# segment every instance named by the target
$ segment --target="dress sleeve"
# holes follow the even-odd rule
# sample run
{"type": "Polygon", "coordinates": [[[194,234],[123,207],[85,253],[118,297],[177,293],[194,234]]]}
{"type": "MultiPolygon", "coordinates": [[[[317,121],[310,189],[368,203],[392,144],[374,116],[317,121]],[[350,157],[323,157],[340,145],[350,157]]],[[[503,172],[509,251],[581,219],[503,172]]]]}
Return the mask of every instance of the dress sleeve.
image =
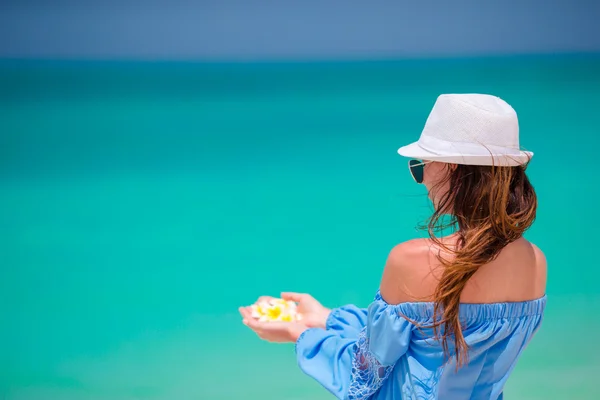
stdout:
{"type": "Polygon", "coordinates": [[[327,330],[312,328],[304,331],[296,343],[297,360],[302,371],[316,380],[339,399],[368,399],[379,390],[391,373],[395,364],[408,350],[414,326],[401,315],[397,306],[387,304],[378,296],[375,301],[368,307],[366,322],[357,337],[343,337],[334,330],[327,330]]]}
{"type": "Polygon", "coordinates": [[[326,329],[338,333],[341,337],[348,338],[357,338],[361,330],[366,326],[368,313],[368,308],[362,308],[352,305],[346,305],[341,307],[332,309],[326,322],[326,329]]]}

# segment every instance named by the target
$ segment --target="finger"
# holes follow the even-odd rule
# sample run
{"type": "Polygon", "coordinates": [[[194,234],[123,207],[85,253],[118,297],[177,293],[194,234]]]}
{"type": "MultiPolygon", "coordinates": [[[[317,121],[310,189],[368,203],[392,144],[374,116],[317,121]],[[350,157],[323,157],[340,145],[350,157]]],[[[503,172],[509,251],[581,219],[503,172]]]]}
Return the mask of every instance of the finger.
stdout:
{"type": "Polygon", "coordinates": [[[251,312],[248,307],[241,307],[240,306],[239,311],[243,319],[243,322],[246,324],[248,320],[250,320],[254,319],[251,314],[251,312]]]}
{"type": "Polygon", "coordinates": [[[262,322],[256,319],[251,319],[253,320],[248,321],[247,325],[258,332],[263,334],[271,332],[283,331],[289,329],[290,322],[277,321],[268,321],[262,322]]]}
{"type": "Polygon", "coordinates": [[[284,300],[288,300],[298,302],[302,301],[306,296],[307,295],[303,293],[287,292],[283,292],[282,291],[281,296],[284,300]]]}
{"type": "Polygon", "coordinates": [[[250,317],[251,318],[246,318],[244,323],[250,328],[259,334],[263,331],[263,323],[262,323],[255,319],[250,317]]]}
{"type": "Polygon", "coordinates": [[[275,321],[271,321],[269,322],[265,322],[261,328],[263,332],[270,332],[281,331],[289,329],[290,323],[290,322],[275,321]]]}

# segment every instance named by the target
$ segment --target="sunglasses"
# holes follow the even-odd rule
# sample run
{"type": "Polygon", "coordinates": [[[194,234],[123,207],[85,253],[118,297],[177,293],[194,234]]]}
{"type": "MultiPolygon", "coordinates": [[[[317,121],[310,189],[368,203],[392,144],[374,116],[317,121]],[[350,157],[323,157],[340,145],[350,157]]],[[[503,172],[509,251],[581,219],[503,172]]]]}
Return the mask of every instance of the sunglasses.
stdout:
{"type": "Polygon", "coordinates": [[[431,161],[426,161],[420,160],[412,159],[408,161],[409,170],[412,176],[416,183],[421,184],[423,183],[424,175],[424,165],[433,162],[431,161]]]}

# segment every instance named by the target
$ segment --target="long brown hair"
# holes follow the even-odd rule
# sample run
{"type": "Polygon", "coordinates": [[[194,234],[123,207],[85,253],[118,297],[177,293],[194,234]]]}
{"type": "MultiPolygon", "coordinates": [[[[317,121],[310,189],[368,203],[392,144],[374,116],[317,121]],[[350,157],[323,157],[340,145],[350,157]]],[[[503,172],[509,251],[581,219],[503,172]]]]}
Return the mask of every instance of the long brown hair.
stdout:
{"type": "Polygon", "coordinates": [[[527,164],[519,166],[488,166],[454,165],[447,164],[447,174],[432,190],[449,183],[449,190],[442,194],[435,211],[428,221],[427,227],[430,238],[441,250],[438,258],[444,269],[433,296],[434,305],[433,326],[434,334],[438,339],[442,326],[441,342],[444,353],[448,358],[449,352],[449,339],[453,338],[457,367],[467,363],[467,345],[463,335],[459,318],[459,307],[461,294],[467,282],[481,266],[494,260],[505,246],[521,237],[536,218],[537,198],[534,189],[525,172],[527,164]],[[451,227],[456,231],[457,242],[449,245],[436,236],[436,232],[451,227]],[[444,222],[445,216],[450,218],[444,222]]]}

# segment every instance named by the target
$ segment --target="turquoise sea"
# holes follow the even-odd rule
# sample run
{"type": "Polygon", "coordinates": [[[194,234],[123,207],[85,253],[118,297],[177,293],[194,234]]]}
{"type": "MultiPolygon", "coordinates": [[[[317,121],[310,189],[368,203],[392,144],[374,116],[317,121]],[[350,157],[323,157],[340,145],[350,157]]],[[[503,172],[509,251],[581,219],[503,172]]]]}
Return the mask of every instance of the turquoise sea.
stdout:
{"type": "Polygon", "coordinates": [[[416,139],[438,94],[453,92],[496,93],[513,105],[520,115],[522,147],[536,152],[528,171],[539,196],[538,219],[526,236],[544,250],[549,261],[548,309],[543,327],[527,349],[506,387],[506,399],[600,399],[600,271],[594,250],[599,191],[598,171],[600,88],[600,55],[403,61],[227,64],[48,61],[0,61],[0,400],[261,399],[329,399],[329,395],[296,367],[293,346],[263,343],[241,323],[237,309],[264,294],[278,295],[281,290],[308,291],[329,307],[353,302],[366,307],[375,293],[387,253],[396,243],[425,234],[416,228],[431,212],[423,187],[414,184],[407,171],[406,160],[395,154],[398,147],[416,139]]]}

